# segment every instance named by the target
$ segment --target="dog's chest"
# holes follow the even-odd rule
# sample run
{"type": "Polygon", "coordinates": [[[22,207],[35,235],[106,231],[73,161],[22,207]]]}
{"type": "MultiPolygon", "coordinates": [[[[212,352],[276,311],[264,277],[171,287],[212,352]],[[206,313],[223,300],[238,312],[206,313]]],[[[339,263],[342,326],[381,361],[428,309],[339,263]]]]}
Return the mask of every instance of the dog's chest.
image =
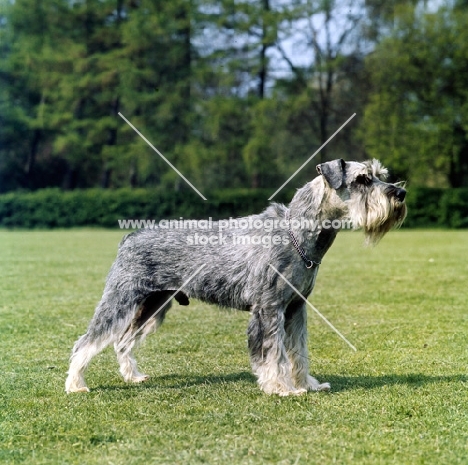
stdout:
{"type": "Polygon", "coordinates": [[[293,276],[293,285],[303,296],[307,298],[311,293],[315,285],[316,279],[318,272],[319,267],[315,267],[312,269],[307,269],[304,267],[306,269],[296,269],[296,270],[293,276]]]}

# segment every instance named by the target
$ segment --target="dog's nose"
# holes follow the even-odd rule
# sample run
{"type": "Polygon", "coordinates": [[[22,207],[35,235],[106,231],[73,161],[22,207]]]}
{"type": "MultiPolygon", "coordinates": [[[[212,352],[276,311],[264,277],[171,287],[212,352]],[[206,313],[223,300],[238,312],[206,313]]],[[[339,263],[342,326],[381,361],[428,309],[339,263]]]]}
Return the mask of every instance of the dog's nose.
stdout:
{"type": "Polygon", "coordinates": [[[403,202],[405,200],[406,194],[406,190],[402,188],[397,188],[395,191],[394,196],[401,202],[403,202]]]}

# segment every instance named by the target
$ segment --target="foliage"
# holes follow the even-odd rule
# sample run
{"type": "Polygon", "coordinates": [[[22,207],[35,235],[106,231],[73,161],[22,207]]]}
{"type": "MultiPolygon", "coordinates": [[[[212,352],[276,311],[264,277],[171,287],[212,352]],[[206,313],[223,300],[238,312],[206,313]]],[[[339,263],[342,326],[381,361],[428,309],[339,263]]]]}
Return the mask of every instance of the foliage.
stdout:
{"type": "MultiPolygon", "coordinates": [[[[5,143],[0,146],[0,192],[21,188],[61,187],[67,189],[94,187],[147,187],[158,186],[177,191],[183,182],[137,135],[117,114],[124,115],[193,182],[207,189],[223,187],[273,187],[283,180],[349,116],[349,98],[358,89],[356,76],[364,61],[358,31],[363,17],[349,0],[341,2],[276,2],[272,0],[213,1],[209,0],[113,0],[68,2],[64,0],[19,0],[5,5],[0,25],[1,65],[0,136],[5,143]],[[292,43],[301,45],[291,51],[285,47],[292,43]],[[342,31],[337,38],[331,31],[338,28],[342,31]],[[298,52],[308,59],[298,62],[298,52]]],[[[354,148],[350,130],[346,128],[335,140],[328,157],[354,148]]],[[[353,103],[354,112],[363,106],[353,103]]]]}
{"type": "MultiPolygon", "coordinates": [[[[273,192],[269,189],[257,189],[245,188],[214,190],[207,193],[208,201],[202,201],[195,193],[184,190],[175,193],[159,189],[133,189],[123,188],[118,190],[102,189],[77,190],[64,192],[58,189],[46,189],[33,192],[14,192],[0,195],[0,226],[11,228],[65,228],[79,226],[96,226],[117,228],[119,219],[153,220],[185,218],[206,219],[211,217],[215,220],[224,218],[244,216],[262,211],[270,203],[266,200],[273,192]]],[[[411,188],[407,196],[408,216],[403,227],[433,227],[464,228],[468,227],[468,189],[411,188]]],[[[275,197],[275,201],[287,204],[294,194],[294,189],[285,188],[275,197]]]]}
{"type": "Polygon", "coordinates": [[[448,190],[446,194],[441,199],[440,207],[441,213],[439,223],[454,228],[468,228],[468,189],[463,189],[458,189],[448,190]]]}
{"type": "Polygon", "coordinates": [[[443,199],[451,189],[436,188],[413,188],[409,190],[406,200],[408,211],[408,216],[404,224],[407,227],[427,227],[441,225],[449,226],[446,222],[441,222],[442,216],[441,207],[442,197],[443,199]]]}
{"type": "Polygon", "coordinates": [[[435,13],[421,12],[414,6],[401,7],[393,32],[368,56],[367,65],[374,88],[366,109],[361,129],[367,152],[389,164],[399,175],[406,175],[413,185],[423,185],[460,187],[468,182],[468,108],[467,103],[468,73],[468,13],[466,9],[443,6],[435,13]]]}
{"type": "Polygon", "coordinates": [[[205,464],[228,463],[233,465],[338,463],[343,465],[466,464],[468,425],[466,405],[467,360],[466,312],[468,297],[466,290],[466,231],[399,231],[388,234],[376,249],[362,249],[362,234],[341,233],[322,263],[311,301],[359,350],[355,353],[311,311],[308,326],[311,371],[320,380],[332,382],[331,393],[311,393],[303,397],[281,398],[261,393],[251,373],[245,338],[249,315],[245,312],[224,311],[192,300],[188,308],[175,303],[163,326],[136,352],[142,370],[152,377],[142,385],[125,384],[120,377],[112,348],[95,358],[86,375],[92,392],[84,395],[65,395],[64,385],[70,352],[75,340],[86,330],[123,231],[74,230],[70,231],[0,231],[0,311],[1,369],[0,384],[0,461],[6,465],[33,463],[42,464],[205,464]]]}
{"type": "MultiPolygon", "coordinates": [[[[99,0],[19,0],[2,4],[0,24],[0,191],[59,187],[70,190],[80,188],[156,187],[176,192],[184,189],[184,182],[118,115],[123,115],[202,191],[223,188],[277,188],[354,113],[358,114],[314,159],[314,163],[338,157],[359,160],[372,156],[387,163],[398,179],[408,179],[411,186],[459,187],[468,185],[468,81],[468,14],[463,2],[443,2],[363,0],[320,1],[266,0],[99,0]]],[[[310,170],[302,170],[296,180],[299,185],[310,179],[310,170]]]]}
{"type": "MultiPolygon", "coordinates": [[[[117,228],[119,219],[144,219],[155,220],[175,218],[211,218],[216,219],[248,215],[263,210],[268,204],[267,197],[273,193],[268,189],[236,189],[212,191],[207,194],[209,199],[206,203],[194,193],[183,190],[175,193],[160,189],[133,189],[123,188],[118,190],[100,189],[77,190],[64,192],[58,189],[46,189],[33,192],[13,192],[0,195],[0,226],[27,228],[60,228],[78,226],[99,226],[117,228]]],[[[293,193],[286,189],[278,195],[276,200],[280,201],[292,198],[293,193]]]]}

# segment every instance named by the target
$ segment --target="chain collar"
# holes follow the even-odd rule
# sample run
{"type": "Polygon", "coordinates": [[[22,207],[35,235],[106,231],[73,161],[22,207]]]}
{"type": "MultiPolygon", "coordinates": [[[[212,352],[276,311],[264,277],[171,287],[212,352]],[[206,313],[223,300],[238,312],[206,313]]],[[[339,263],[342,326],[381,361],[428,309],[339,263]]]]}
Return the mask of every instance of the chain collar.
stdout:
{"type": "Polygon", "coordinates": [[[304,250],[300,246],[296,238],[291,229],[290,222],[290,220],[289,209],[286,213],[286,220],[288,224],[288,232],[292,243],[304,262],[307,269],[311,269],[317,267],[321,264],[321,261],[317,262],[308,258],[304,250]]]}

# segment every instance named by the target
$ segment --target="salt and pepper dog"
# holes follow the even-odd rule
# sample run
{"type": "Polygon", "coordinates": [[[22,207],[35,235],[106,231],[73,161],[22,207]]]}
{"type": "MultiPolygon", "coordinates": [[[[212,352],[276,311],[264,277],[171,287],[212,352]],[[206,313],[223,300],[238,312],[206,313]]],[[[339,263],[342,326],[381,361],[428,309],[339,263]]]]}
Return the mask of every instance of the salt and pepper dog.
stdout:
{"type": "Polygon", "coordinates": [[[267,394],[294,395],[331,389],[329,383],[321,383],[309,374],[309,361],[307,349],[307,315],[304,301],[298,293],[307,298],[312,291],[320,264],[345,221],[364,232],[367,242],[375,244],[390,230],[401,225],[406,215],[405,189],[399,185],[385,182],[387,171],[377,160],[366,162],[346,162],[340,159],[317,165],[319,176],[299,189],[288,206],[272,203],[263,213],[229,222],[214,222],[211,229],[142,229],[128,235],[121,241],[116,259],[109,272],[102,297],[86,332],[76,343],[73,349],[66,385],[66,392],[88,392],[83,375],[92,358],[113,342],[124,381],[137,383],[147,380],[148,376],[140,372],[132,352],[148,334],[161,325],[173,299],[182,305],[189,305],[189,298],[251,312],[251,319],[248,328],[248,345],[252,368],[261,389],[267,394]],[[278,273],[287,278],[288,284],[278,273]]]}

